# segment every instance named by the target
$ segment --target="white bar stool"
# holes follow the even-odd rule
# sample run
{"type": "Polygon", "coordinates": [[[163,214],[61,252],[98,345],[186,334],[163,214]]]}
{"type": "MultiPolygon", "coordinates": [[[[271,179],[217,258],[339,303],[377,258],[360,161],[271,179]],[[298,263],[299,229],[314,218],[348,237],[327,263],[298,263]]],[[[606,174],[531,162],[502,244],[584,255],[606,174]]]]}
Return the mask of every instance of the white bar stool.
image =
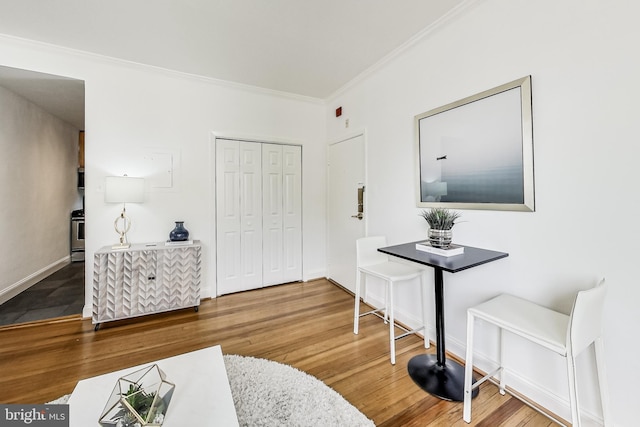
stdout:
{"type": "Polygon", "coordinates": [[[593,342],[595,347],[596,365],[605,427],[610,420],[608,407],[602,337],[602,316],[606,287],[604,278],[595,288],[578,292],[570,315],[563,314],[511,295],[503,294],[467,310],[467,338],[463,418],[466,423],[471,423],[472,391],[485,381],[498,373],[500,394],[505,394],[505,379],[503,363],[503,331],[508,331],[542,346],[566,358],[572,422],[574,427],[580,427],[579,403],[577,394],[576,357],[593,342]],[[500,328],[500,352],[497,369],[472,384],[473,358],[474,323],[477,318],[493,324],[500,328]]]}
{"type": "Polygon", "coordinates": [[[406,264],[390,261],[387,256],[376,249],[387,245],[385,236],[371,236],[356,240],[357,266],[354,319],[354,334],[358,334],[359,318],[372,313],[382,318],[390,326],[390,352],[391,364],[395,364],[395,340],[399,339],[423,330],[425,348],[429,348],[430,344],[427,333],[426,306],[424,291],[424,272],[421,268],[406,264]],[[410,331],[394,322],[394,283],[414,279],[420,277],[420,289],[422,305],[422,319],[423,323],[421,327],[410,331]],[[366,279],[362,280],[362,275],[368,275],[382,279],[386,282],[385,295],[385,304],[383,308],[373,310],[360,314],[359,310],[360,304],[362,282],[364,282],[364,295],[366,295],[366,279]],[[394,327],[398,327],[406,332],[396,336],[394,327]],[[382,310],[384,315],[380,316],[382,310]]]}

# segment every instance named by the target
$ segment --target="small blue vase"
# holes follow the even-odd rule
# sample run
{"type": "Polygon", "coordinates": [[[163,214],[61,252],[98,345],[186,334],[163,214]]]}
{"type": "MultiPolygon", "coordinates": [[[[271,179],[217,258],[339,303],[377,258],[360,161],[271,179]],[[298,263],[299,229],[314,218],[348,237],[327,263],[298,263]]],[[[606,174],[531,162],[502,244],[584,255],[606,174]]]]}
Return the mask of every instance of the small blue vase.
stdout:
{"type": "Polygon", "coordinates": [[[170,232],[169,237],[171,241],[185,241],[189,239],[189,232],[184,226],[184,221],[175,221],[175,228],[170,232]]]}

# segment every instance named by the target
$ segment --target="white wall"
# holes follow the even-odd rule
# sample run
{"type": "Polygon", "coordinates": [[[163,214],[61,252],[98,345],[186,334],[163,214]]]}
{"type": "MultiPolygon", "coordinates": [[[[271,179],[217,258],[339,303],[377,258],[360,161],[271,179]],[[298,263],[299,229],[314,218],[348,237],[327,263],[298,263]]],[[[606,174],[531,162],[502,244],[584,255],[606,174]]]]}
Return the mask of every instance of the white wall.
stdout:
{"type": "Polygon", "coordinates": [[[113,221],[120,214],[121,205],[103,203],[104,176],[111,175],[143,176],[148,170],[146,158],[157,152],[171,154],[174,158],[174,182],[172,188],[148,189],[145,204],[127,204],[127,212],[134,222],[128,236],[131,242],[165,241],[176,220],[183,220],[193,239],[202,240],[204,251],[203,296],[215,295],[215,267],[212,262],[215,246],[215,223],[212,174],[213,162],[211,142],[212,134],[296,143],[303,145],[303,275],[305,279],[325,276],[325,234],[324,229],[325,193],[325,107],[322,101],[249,88],[127,63],[7,37],[0,37],[0,56],[2,65],[77,78],[85,81],[86,106],[85,162],[86,243],[86,295],[85,316],[91,315],[92,254],[102,246],[116,244],[118,236],[113,229],[113,221]]]}
{"type": "MultiPolygon", "coordinates": [[[[593,286],[604,275],[610,285],[605,314],[605,339],[611,408],[616,426],[636,424],[635,388],[640,376],[634,368],[640,347],[635,339],[640,321],[640,288],[637,284],[637,241],[640,237],[640,222],[635,220],[640,204],[636,175],[639,151],[637,123],[640,111],[637,100],[640,93],[640,61],[637,52],[639,4],[625,1],[562,1],[487,0],[469,3],[456,17],[429,31],[426,37],[333,96],[327,105],[328,142],[354,129],[366,128],[368,173],[367,192],[369,234],[386,234],[392,244],[424,238],[427,226],[418,215],[415,199],[417,181],[415,174],[413,116],[527,75],[532,75],[534,125],[536,213],[481,211],[462,211],[464,222],[454,227],[454,239],[459,243],[509,252],[509,258],[452,275],[445,273],[445,302],[447,343],[449,351],[464,356],[466,308],[502,292],[509,292],[568,313],[576,291],[593,286]],[[336,120],[333,109],[343,106],[343,116],[336,120]],[[344,129],[345,118],[350,120],[350,129],[344,129]]],[[[518,377],[511,384],[564,417],[569,418],[563,360],[514,340],[509,360],[518,377]]],[[[593,358],[590,353],[579,358],[579,379],[583,408],[590,419],[601,417],[594,379],[593,358]]],[[[495,339],[479,340],[481,356],[495,361],[495,339]]],[[[403,315],[417,319],[418,312],[409,295],[404,295],[403,315]]],[[[478,334],[492,335],[488,329],[478,328],[478,334]]]]}
{"type": "Polygon", "coordinates": [[[24,98],[0,86],[0,188],[0,223],[2,227],[0,253],[0,303],[7,300],[68,263],[70,254],[70,214],[78,197],[77,183],[78,149],[78,129],[53,116],[24,98]]]}

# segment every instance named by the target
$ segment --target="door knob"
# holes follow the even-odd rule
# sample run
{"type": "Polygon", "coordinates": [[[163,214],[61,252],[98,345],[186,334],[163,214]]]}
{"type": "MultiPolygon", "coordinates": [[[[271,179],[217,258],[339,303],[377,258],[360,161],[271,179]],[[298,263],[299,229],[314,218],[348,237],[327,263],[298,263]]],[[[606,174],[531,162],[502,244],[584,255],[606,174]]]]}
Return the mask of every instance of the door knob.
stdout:
{"type": "Polygon", "coordinates": [[[357,218],[358,220],[362,220],[363,218],[363,213],[359,212],[358,214],[350,216],[353,218],[357,218]]]}

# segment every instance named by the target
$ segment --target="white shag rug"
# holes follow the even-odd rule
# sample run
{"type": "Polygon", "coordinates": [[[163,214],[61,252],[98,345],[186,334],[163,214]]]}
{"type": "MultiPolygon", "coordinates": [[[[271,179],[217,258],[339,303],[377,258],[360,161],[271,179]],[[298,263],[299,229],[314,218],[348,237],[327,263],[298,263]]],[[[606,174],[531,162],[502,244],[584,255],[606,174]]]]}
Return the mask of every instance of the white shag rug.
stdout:
{"type": "MultiPolygon", "coordinates": [[[[234,355],[223,355],[238,419],[240,426],[255,427],[371,427],[376,425],[341,396],[341,395],[313,376],[287,365],[264,359],[234,355]]],[[[67,403],[68,395],[49,403],[67,403]]]]}

